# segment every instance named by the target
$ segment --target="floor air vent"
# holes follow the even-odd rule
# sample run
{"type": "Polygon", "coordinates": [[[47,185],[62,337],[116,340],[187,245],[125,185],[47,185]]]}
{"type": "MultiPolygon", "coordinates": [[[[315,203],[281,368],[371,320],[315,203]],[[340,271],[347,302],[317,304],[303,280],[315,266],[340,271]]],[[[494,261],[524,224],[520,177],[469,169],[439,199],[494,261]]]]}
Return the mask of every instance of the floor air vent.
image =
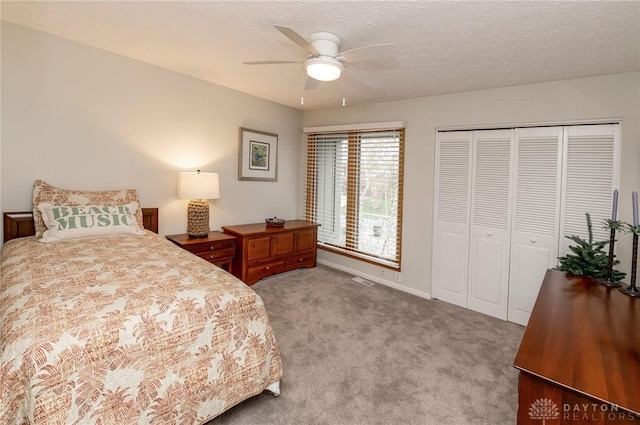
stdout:
{"type": "Polygon", "coordinates": [[[361,284],[365,286],[373,286],[374,283],[372,282],[357,276],[352,278],[353,281],[361,284]]]}

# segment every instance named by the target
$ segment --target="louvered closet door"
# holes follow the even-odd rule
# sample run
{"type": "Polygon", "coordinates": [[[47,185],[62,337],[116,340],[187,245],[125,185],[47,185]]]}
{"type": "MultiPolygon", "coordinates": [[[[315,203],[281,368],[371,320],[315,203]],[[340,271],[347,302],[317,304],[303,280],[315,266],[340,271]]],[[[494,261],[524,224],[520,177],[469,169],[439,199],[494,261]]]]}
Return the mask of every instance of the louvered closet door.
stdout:
{"type": "Polygon", "coordinates": [[[507,316],[509,275],[510,203],[510,186],[512,155],[513,130],[495,130],[491,131],[474,131],[471,216],[471,226],[468,307],[473,310],[506,320],[507,316]]]}
{"type": "MultiPolygon", "coordinates": [[[[618,186],[619,164],[620,160],[619,147],[619,125],[613,125],[587,125],[566,127],[564,139],[564,168],[562,210],[560,232],[560,256],[570,253],[569,246],[573,242],[564,236],[576,235],[588,240],[588,234],[585,213],[590,213],[593,226],[594,240],[609,240],[609,231],[602,229],[605,219],[611,218],[612,198],[612,192],[618,186]]],[[[623,199],[621,205],[625,205],[623,199]]]]}
{"type": "Polygon", "coordinates": [[[558,237],[560,202],[562,127],[543,127],[541,128],[516,128],[514,179],[515,191],[513,206],[513,226],[511,240],[511,257],[508,320],[526,326],[546,270],[555,266],[558,249],[558,237]]]}
{"type": "Polygon", "coordinates": [[[432,297],[466,308],[467,302],[468,258],[469,248],[469,217],[471,146],[472,131],[446,132],[438,133],[436,152],[436,168],[433,252],[432,281],[432,297]]]}

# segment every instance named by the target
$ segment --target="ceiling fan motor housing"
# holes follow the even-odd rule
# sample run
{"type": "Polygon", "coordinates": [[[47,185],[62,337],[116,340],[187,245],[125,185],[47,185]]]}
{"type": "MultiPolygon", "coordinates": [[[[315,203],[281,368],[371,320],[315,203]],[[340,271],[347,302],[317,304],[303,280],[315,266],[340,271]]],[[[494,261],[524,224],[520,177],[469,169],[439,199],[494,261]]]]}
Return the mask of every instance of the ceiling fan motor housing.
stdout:
{"type": "Polygon", "coordinates": [[[339,37],[331,33],[325,32],[317,32],[309,35],[309,42],[317,49],[321,56],[329,56],[334,58],[338,55],[339,49],[341,45],[341,41],[339,37]]]}
{"type": "Polygon", "coordinates": [[[325,32],[318,32],[309,35],[309,41],[319,54],[309,56],[305,63],[305,69],[310,77],[320,81],[332,81],[339,78],[344,68],[343,63],[335,58],[338,54],[341,41],[336,35],[325,32]]]}

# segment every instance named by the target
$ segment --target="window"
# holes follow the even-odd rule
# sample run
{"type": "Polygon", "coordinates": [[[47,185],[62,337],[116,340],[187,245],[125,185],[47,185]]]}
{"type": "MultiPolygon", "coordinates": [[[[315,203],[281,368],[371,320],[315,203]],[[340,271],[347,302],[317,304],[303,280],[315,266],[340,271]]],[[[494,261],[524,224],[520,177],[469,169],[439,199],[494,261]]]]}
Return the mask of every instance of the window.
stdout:
{"type": "Polygon", "coordinates": [[[404,143],[404,128],[376,129],[370,130],[308,131],[306,219],[322,224],[318,231],[318,243],[320,248],[340,253],[399,270],[401,257],[402,201],[404,143]]]}

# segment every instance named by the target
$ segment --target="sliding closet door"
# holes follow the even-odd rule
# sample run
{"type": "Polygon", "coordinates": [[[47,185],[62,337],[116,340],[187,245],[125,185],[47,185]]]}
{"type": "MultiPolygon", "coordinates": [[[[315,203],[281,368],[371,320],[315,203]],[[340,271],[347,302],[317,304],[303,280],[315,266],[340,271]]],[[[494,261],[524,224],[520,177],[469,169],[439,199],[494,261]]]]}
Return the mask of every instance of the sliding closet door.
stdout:
{"type": "MultiPolygon", "coordinates": [[[[564,139],[564,170],[562,208],[560,228],[560,256],[570,253],[569,246],[573,242],[564,236],[577,235],[586,240],[588,235],[585,213],[589,212],[593,225],[594,240],[609,240],[609,231],[602,228],[606,219],[611,218],[612,192],[618,185],[620,150],[619,124],[610,125],[587,125],[566,127],[564,139]]],[[[626,206],[630,204],[630,200],[626,200],[626,206]]],[[[623,206],[625,200],[621,200],[623,206]]]]}
{"type": "Polygon", "coordinates": [[[473,150],[471,220],[468,308],[486,314],[506,320],[507,316],[509,278],[509,234],[511,221],[510,206],[511,188],[510,188],[512,153],[513,130],[494,130],[474,131],[473,150]]]}
{"type": "Polygon", "coordinates": [[[508,320],[526,326],[546,270],[555,266],[557,261],[562,155],[562,127],[542,127],[540,128],[516,128],[516,152],[514,181],[515,193],[513,207],[513,229],[511,237],[510,279],[508,320]]]}
{"type": "Polygon", "coordinates": [[[472,131],[467,131],[438,133],[436,149],[436,165],[434,211],[434,225],[432,279],[432,297],[466,308],[467,302],[468,260],[469,248],[469,230],[470,176],[472,131]]]}

